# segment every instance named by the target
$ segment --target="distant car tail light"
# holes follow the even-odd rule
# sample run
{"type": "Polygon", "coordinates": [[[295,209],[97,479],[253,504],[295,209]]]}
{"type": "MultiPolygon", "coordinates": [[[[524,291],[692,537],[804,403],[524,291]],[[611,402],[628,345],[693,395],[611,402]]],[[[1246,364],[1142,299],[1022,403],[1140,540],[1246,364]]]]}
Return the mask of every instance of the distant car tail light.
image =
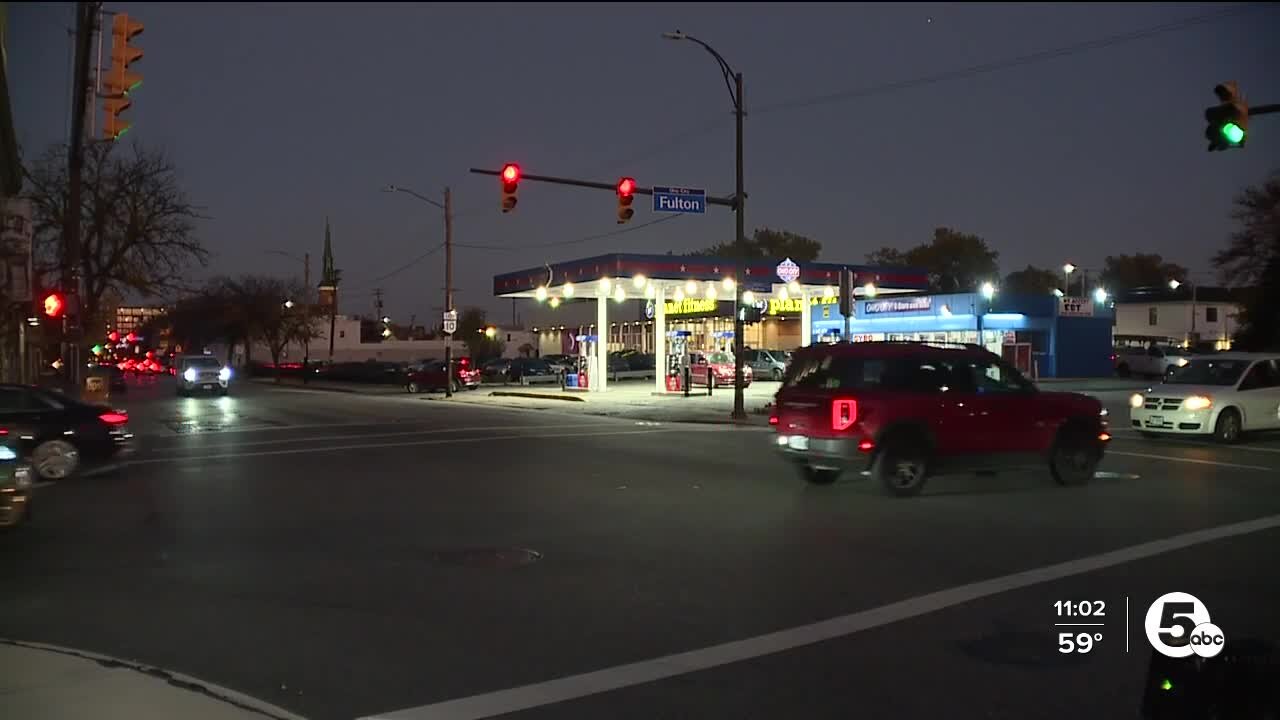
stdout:
{"type": "Polygon", "coordinates": [[[857,419],[857,402],[853,399],[835,399],[832,405],[832,430],[837,431],[845,430],[853,425],[857,419]]]}
{"type": "Polygon", "coordinates": [[[99,417],[101,421],[109,425],[122,425],[128,423],[128,417],[126,414],[115,412],[102,413],[99,417]]]}
{"type": "Polygon", "coordinates": [[[864,452],[869,452],[875,448],[874,442],[870,439],[862,439],[857,446],[859,451],[864,452]]]}
{"type": "Polygon", "coordinates": [[[779,424],[779,417],[776,415],[771,415],[769,418],[769,423],[771,426],[775,426],[779,424]]]}

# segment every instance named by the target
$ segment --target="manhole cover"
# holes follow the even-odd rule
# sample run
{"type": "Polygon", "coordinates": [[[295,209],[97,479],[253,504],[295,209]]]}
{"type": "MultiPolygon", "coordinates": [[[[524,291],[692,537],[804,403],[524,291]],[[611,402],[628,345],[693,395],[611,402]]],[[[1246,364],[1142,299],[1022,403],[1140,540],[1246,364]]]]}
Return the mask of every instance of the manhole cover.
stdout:
{"type": "Polygon", "coordinates": [[[993,664],[1018,666],[1030,668],[1041,668],[1058,667],[1076,662],[1081,658],[1073,654],[1066,654],[1058,652],[1050,633],[1036,633],[1021,631],[1002,631],[959,643],[961,651],[974,658],[993,664]]]}
{"type": "Polygon", "coordinates": [[[542,558],[541,552],[522,548],[469,548],[463,549],[438,551],[431,553],[431,558],[436,562],[447,565],[492,569],[507,569],[528,565],[542,558]]]}

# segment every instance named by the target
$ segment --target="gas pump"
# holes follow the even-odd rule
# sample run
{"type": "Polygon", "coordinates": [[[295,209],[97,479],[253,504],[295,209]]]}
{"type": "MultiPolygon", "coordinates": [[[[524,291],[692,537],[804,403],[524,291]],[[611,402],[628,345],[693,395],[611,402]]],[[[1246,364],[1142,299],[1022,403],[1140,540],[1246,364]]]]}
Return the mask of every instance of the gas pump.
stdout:
{"type": "Polygon", "coordinates": [[[591,378],[596,377],[597,367],[596,346],[598,342],[598,335],[579,335],[575,337],[580,352],[576,362],[579,388],[589,388],[591,378]]]}
{"type": "Polygon", "coordinates": [[[677,392],[687,389],[687,383],[689,363],[688,342],[692,332],[685,330],[677,330],[668,333],[669,352],[666,356],[667,363],[666,374],[666,387],[668,391],[677,392]]]}

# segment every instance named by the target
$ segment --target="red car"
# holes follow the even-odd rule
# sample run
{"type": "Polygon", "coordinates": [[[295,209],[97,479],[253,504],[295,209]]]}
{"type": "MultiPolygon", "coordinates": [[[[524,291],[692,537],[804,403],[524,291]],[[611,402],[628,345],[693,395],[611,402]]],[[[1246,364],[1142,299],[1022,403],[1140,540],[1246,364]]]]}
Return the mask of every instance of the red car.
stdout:
{"type": "MultiPolygon", "coordinates": [[[[406,390],[410,393],[416,393],[428,390],[444,390],[446,381],[445,364],[443,360],[426,360],[411,366],[406,375],[406,390]]],[[[471,367],[469,358],[464,357],[453,360],[454,370],[451,389],[456,392],[462,387],[472,390],[478,389],[480,382],[480,371],[471,367]]]]}
{"type": "MultiPolygon", "coordinates": [[[[690,353],[690,384],[717,387],[733,387],[735,380],[735,360],[732,353],[718,351],[709,353],[697,352],[690,353]]],[[[743,370],[744,387],[749,386],[753,378],[753,374],[750,366],[744,363],[743,370]]]]}
{"type": "Polygon", "coordinates": [[[918,495],[930,475],[959,472],[984,472],[1031,465],[1046,467],[1060,485],[1088,483],[1102,457],[1109,436],[1103,408],[1099,400],[1079,394],[1041,391],[1001,358],[976,345],[893,342],[864,342],[813,346],[797,351],[777,397],[770,422],[776,429],[776,447],[813,484],[831,484],[845,469],[868,470],[894,496],[918,495]]]}

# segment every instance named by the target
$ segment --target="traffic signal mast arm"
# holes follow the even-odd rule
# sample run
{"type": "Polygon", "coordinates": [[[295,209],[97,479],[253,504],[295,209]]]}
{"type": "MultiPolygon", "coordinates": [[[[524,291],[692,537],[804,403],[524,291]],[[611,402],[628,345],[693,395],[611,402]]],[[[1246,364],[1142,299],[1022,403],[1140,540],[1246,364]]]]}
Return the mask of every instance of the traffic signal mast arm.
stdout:
{"type": "MultiPolygon", "coordinates": [[[[521,172],[519,177],[520,181],[534,181],[596,189],[606,190],[612,193],[617,193],[617,181],[609,183],[558,177],[528,174],[521,172]]],[[[736,203],[733,197],[720,197],[706,196],[706,204],[734,207],[736,203]]],[[[471,168],[470,173],[493,176],[501,176],[501,171],[471,168]]],[[[652,187],[644,187],[636,185],[632,194],[645,195],[653,195],[652,187]]]]}

